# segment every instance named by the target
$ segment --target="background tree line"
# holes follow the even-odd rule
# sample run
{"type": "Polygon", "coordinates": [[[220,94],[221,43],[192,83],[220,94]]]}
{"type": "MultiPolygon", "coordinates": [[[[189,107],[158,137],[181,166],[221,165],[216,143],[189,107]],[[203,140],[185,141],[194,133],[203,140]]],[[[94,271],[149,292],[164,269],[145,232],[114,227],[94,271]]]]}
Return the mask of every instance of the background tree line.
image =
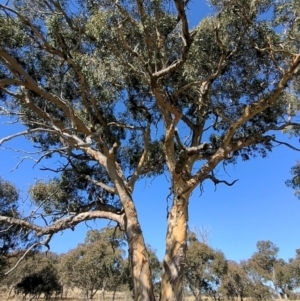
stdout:
{"type": "MultiPolygon", "coordinates": [[[[23,261],[8,274],[2,277],[0,285],[6,288],[7,294],[17,294],[23,296],[26,300],[43,295],[48,299],[55,296],[67,298],[69,290],[79,289],[84,300],[91,300],[95,298],[96,293],[100,294],[101,300],[115,300],[117,292],[134,297],[133,283],[129,265],[126,241],[122,232],[116,228],[108,227],[101,230],[92,230],[88,231],[84,242],[65,254],[58,255],[50,252],[44,253],[38,250],[31,251],[23,261]],[[109,292],[109,296],[105,293],[109,292]]],[[[287,261],[278,257],[279,248],[270,241],[257,241],[257,249],[249,259],[238,262],[227,259],[222,251],[213,249],[194,232],[190,231],[188,235],[187,255],[184,278],[184,296],[194,296],[196,301],[201,300],[205,297],[210,297],[214,300],[242,300],[247,297],[256,300],[268,300],[273,298],[292,299],[299,298],[300,278],[300,249],[296,249],[295,256],[287,261]]],[[[152,279],[155,296],[159,297],[161,279],[162,265],[151,246],[147,246],[153,278],[152,279]]],[[[6,270],[15,266],[20,252],[12,252],[6,256],[7,261],[4,266],[6,270]]]]}

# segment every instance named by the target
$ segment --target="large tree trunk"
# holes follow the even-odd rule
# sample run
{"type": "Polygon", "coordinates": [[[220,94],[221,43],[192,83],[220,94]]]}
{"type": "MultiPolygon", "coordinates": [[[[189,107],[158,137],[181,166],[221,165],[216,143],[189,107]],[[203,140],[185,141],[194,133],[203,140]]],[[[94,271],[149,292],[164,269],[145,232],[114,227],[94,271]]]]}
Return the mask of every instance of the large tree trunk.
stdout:
{"type": "Polygon", "coordinates": [[[123,225],[126,235],[129,248],[129,260],[134,286],[134,301],[155,301],[152,280],[147,251],[139,222],[138,220],[136,208],[132,199],[131,192],[126,185],[119,172],[114,159],[112,160],[108,160],[108,170],[110,177],[114,183],[124,210],[124,218],[123,225]]]}
{"type": "MultiPolygon", "coordinates": [[[[188,214],[188,203],[189,193],[182,194],[180,193],[175,193],[172,207],[168,217],[168,226],[166,238],[166,250],[163,262],[163,271],[162,280],[161,297],[160,301],[182,301],[182,283],[184,270],[186,251],[187,230],[188,214]]],[[[178,182],[176,189],[178,192],[183,191],[178,185],[178,182]]]]}
{"type": "Polygon", "coordinates": [[[143,237],[140,225],[138,221],[136,210],[134,204],[130,198],[126,203],[126,213],[124,219],[124,225],[128,243],[129,247],[129,258],[131,270],[134,286],[134,297],[135,301],[155,301],[151,273],[149,263],[148,256],[143,237]]]}

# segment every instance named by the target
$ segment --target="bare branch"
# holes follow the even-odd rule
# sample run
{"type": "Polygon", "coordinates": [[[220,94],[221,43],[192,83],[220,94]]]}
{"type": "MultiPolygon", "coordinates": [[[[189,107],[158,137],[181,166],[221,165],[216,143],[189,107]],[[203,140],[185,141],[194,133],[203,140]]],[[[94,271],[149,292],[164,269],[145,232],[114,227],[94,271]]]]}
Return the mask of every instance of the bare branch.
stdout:
{"type": "Polygon", "coordinates": [[[10,225],[9,227],[3,230],[0,230],[0,234],[3,233],[8,232],[13,226],[14,225],[10,225]]]}
{"type": "Polygon", "coordinates": [[[24,219],[15,218],[11,217],[4,216],[0,216],[0,222],[7,223],[5,224],[20,226],[20,227],[32,230],[36,232],[38,232],[42,230],[42,227],[41,227],[30,222],[24,219]]]}
{"type": "Polygon", "coordinates": [[[208,174],[207,179],[210,179],[212,182],[213,180],[213,182],[215,186],[215,190],[216,190],[216,186],[221,183],[222,183],[228,186],[233,186],[238,180],[238,179],[233,181],[233,182],[230,183],[224,180],[220,180],[213,176],[214,175],[209,175],[208,174]]]}
{"type": "Polygon", "coordinates": [[[9,85],[17,85],[22,86],[23,84],[23,82],[19,80],[15,79],[8,78],[0,80],[0,88],[2,88],[9,85]]]}
{"type": "Polygon", "coordinates": [[[91,176],[86,175],[85,177],[84,175],[84,178],[92,183],[97,186],[102,188],[108,192],[114,194],[116,194],[116,192],[115,188],[109,186],[101,182],[95,180],[90,177],[91,176]]]}
{"type": "Polygon", "coordinates": [[[179,145],[184,151],[185,153],[189,155],[196,154],[200,152],[208,150],[213,148],[212,147],[211,144],[210,144],[206,142],[199,144],[201,145],[190,147],[186,147],[180,140],[180,139],[179,135],[177,131],[175,131],[175,137],[179,145]]]}
{"type": "Polygon", "coordinates": [[[151,42],[151,36],[148,29],[148,25],[146,24],[147,20],[147,15],[146,15],[143,3],[143,0],[136,0],[140,17],[145,35],[144,34],[144,39],[147,49],[148,54],[148,58],[151,62],[152,61],[153,53],[151,42]]]}
{"type": "Polygon", "coordinates": [[[32,133],[39,132],[52,132],[50,133],[56,132],[56,131],[49,129],[41,128],[38,128],[34,129],[30,129],[14,134],[1,139],[0,142],[0,146],[5,142],[13,139],[20,136],[24,136],[32,133]]]}
{"type": "MultiPolygon", "coordinates": [[[[106,204],[102,204],[98,202],[97,207],[99,210],[84,212],[59,219],[52,224],[48,226],[42,227],[32,223],[24,219],[15,218],[11,217],[4,216],[0,216],[0,222],[2,222],[11,225],[16,225],[28,229],[33,230],[38,237],[42,236],[56,233],[66,229],[71,228],[84,221],[99,218],[107,219],[112,220],[122,225],[123,223],[122,211],[118,210],[114,207],[106,204]]],[[[93,203],[94,206],[97,203],[93,203]]]]}
{"type": "Polygon", "coordinates": [[[142,127],[138,127],[130,125],[120,124],[115,122],[111,122],[106,125],[111,126],[115,126],[115,127],[127,129],[132,130],[138,130],[143,132],[144,130],[144,128],[142,127]]]}
{"type": "Polygon", "coordinates": [[[185,8],[184,1],[180,0],[174,0],[179,16],[181,20],[182,26],[182,32],[184,43],[184,47],[182,53],[182,57],[185,57],[189,48],[191,44],[191,38],[189,30],[188,22],[187,17],[185,12],[185,8]]]}
{"type": "Polygon", "coordinates": [[[49,245],[48,245],[52,237],[52,234],[48,235],[44,241],[35,243],[30,246],[17,262],[11,269],[6,272],[5,271],[5,275],[9,274],[10,273],[15,269],[31,250],[38,246],[42,246],[43,245],[49,248],[49,245]]]}
{"type": "Polygon", "coordinates": [[[275,140],[277,139],[273,139],[271,140],[279,144],[280,145],[284,145],[294,150],[299,151],[300,151],[300,149],[295,147],[292,145],[288,143],[281,141],[275,140]]]}
{"type": "Polygon", "coordinates": [[[133,18],[130,15],[119,3],[119,0],[115,0],[115,4],[118,9],[123,16],[126,20],[128,19],[132,25],[133,25],[137,28],[139,27],[139,23],[133,18]]]}
{"type": "Polygon", "coordinates": [[[140,174],[148,155],[149,149],[150,130],[150,123],[148,123],[147,128],[147,129],[142,131],[144,140],[144,150],[141,156],[136,169],[132,176],[131,177],[128,183],[128,187],[133,191],[134,186],[140,174]]]}

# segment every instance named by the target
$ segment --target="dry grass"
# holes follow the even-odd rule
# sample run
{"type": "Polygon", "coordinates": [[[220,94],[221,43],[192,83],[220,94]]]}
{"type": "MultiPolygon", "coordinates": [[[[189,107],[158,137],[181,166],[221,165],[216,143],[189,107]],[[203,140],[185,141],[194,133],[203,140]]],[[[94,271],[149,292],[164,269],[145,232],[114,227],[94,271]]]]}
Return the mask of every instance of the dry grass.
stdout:
{"type": "MultiPolygon", "coordinates": [[[[63,293],[63,298],[54,298],[51,300],[60,301],[80,301],[84,300],[84,295],[80,290],[75,288],[76,289],[71,289],[65,290],[64,295],[63,293]]],[[[4,288],[0,288],[0,301],[22,301],[22,296],[20,295],[15,295],[12,291],[9,297],[9,290],[8,290],[4,288]]],[[[132,300],[130,292],[116,292],[115,297],[115,301],[134,301],[132,300]]],[[[97,292],[93,300],[97,301],[110,301],[113,299],[113,293],[111,292],[106,292],[105,295],[105,300],[103,300],[102,296],[101,296],[100,292],[97,292]]],[[[39,299],[33,299],[36,301],[45,301],[45,299],[41,298],[39,299]]]]}
{"type": "MultiPolygon", "coordinates": [[[[78,289],[67,289],[69,290],[65,291],[64,298],[54,298],[51,300],[60,301],[82,301],[84,300],[84,296],[82,292],[78,289]]],[[[22,296],[15,295],[12,293],[8,298],[9,291],[6,289],[0,287],[0,301],[22,301],[22,296]]],[[[128,290],[128,292],[117,292],[115,296],[115,301],[133,301],[132,296],[131,298],[131,294],[128,290]]],[[[106,292],[105,296],[105,300],[103,300],[101,295],[99,291],[94,297],[93,301],[111,301],[113,298],[113,294],[110,292],[106,292]]],[[[184,297],[184,301],[195,301],[195,300],[194,296],[184,297]]],[[[203,297],[202,301],[212,301],[212,299],[207,297],[203,297]]],[[[41,298],[39,299],[33,299],[36,301],[45,301],[45,299],[41,298]]],[[[284,301],[281,299],[272,299],[272,301],[284,301]]],[[[251,301],[251,299],[247,300],[247,298],[246,297],[245,301],[251,301]]],[[[300,301],[300,300],[294,300],[296,301],[300,301]]]]}

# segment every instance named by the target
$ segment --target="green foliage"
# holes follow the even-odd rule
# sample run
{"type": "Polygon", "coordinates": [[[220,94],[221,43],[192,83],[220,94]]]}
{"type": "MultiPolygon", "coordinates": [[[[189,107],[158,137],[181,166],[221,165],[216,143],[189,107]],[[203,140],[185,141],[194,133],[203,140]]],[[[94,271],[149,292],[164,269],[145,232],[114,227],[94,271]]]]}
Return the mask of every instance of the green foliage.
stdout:
{"type": "Polygon", "coordinates": [[[266,279],[267,280],[271,280],[272,278],[272,273],[274,269],[274,266],[276,262],[277,256],[279,249],[275,244],[270,241],[258,241],[257,243],[257,247],[258,251],[253,254],[252,258],[251,258],[261,271],[261,273],[266,279]]]}
{"type": "Polygon", "coordinates": [[[267,291],[263,286],[267,285],[268,281],[272,281],[276,294],[284,298],[292,295],[293,290],[297,287],[296,281],[297,277],[293,270],[293,261],[296,267],[297,258],[288,263],[284,260],[278,257],[279,248],[275,244],[270,241],[257,241],[257,247],[258,251],[254,253],[248,262],[246,266],[247,271],[251,273],[252,277],[249,279],[252,279],[252,286],[255,286],[257,282],[263,291],[267,291]]]}
{"type": "Polygon", "coordinates": [[[293,168],[292,166],[291,172],[292,176],[292,179],[287,180],[286,183],[287,186],[292,188],[294,191],[296,197],[300,198],[300,164],[298,161],[293,168]]]}
{"type": "Polygon", "coordinates": [[[76,287],[84,291],[87,297],[92,298],[99,289],[106,290],[116,291],[125,283],[128,278],[126,275],[126,264],[123,258],[123,252],[117,240],[113,240],[113,244],[110,243],[112,238],[112,228],[107,228],[99,232],[93,231],[88,232],[85,242],[61,257],[60,262],[60,276],[64,284],[70,287],[76,287]]]}
{"type": "Polygon", "coordinates": [[[256,300],[263,300],[271,298],[272,292],[270,286],[267,285],[265,281],[264,274],[256,262],[251,260],[242,263],[242,266],[245,271],[247,275],[247,285],[245,290],[246,292],[246,296],[248,296],[256,300]]]}
{"type": "Polygon", "coordinates": [[[275,288],[279,291],[279,293],[282,298],[289,297],[291,296],[294,289],[296,287],[295,278],[293,274],[292,265],[286,262],[282,259],[278,259],[275,264],[274,270],[275,270],[274,284],[275,288]]]}
{"type": "Polygon", "coordinates": [[[147,245],[147,249],[148,255],[149,263],[151,270],[152,279],[153,283],[154,283],[158,282],[161,277],[162,267],[162,266],[156,255],[156,250],[154,249],[149,245],[147,245]]]}
{"type": "MultiPolygon", "coordinates": [[[[18,211],[17,213],[18,206],[17,202],[19,198],[19,194],[15,186],[11,183],[5,180],[0,177],[0,214],[5,216],[12,217],[18,217],[18,211]]],[[[6,224],[0,222],[0,276],[3,269],[6,264],[6,256],[9,251],[17,247],[18,243],[20,242],[20,238],[22,234],[20,228],[16,226],[9,226],[6,224]]]]}
{"type": "Polygon", "coordinates": [[[241,301],[246,295],[247,297],[247,292],[249,281],[247,277],[247,274],[244,268],[239,264],[233,261],[227,261],[228,269],[227,273],[222,277],[222,281],[220,289],[220,292],[224,294],[227,298],[233,300],[236,298],[240,298],[241,301]]]}
{"type": "Polygon", "coordinates": [[[299,287],[300,285],[300,249],[297,249],[295,258],[291,258],[289,261],[289,270],[288,270],[291,274],[293,281],[293,286],[295,287],[299,287]]]}
{"type": "Polygon", "coordinates": [[[61,293],[62,288],[59,282],[58,276],[57,275],[51,266],[48,266],[44,268],[38,273],[33,273],[25,277],[19,282],[15,286],[15,290],[16,294],[22,294],[26,297],[28,295],[34,297],[32,296],[38,297],[43,293],[45,300],[49,300],[52,295],[57,295],[61,293]]]}
{"type": "Polygon", "coordinates": [[[84,241],[84,244],[92,244],[100,241],[101,242],[105,243],[113,249],[119,249],[119,252],[126,247],[126,239],[123,231],[121,231],[119,227],[106,227],[100,230],[91,230],[87,232],[86,237],[84,241]]]}
{"type": "Polygon", "coordinates": [[[14,288],[16,293],[24,296],[28,295],[32,298],[44,294],[46,298],[48,298],[59,293],[61,289],[61,287],[57,268],[58,260],[58,256],[50,252],[46,254],[36,251],[32,251],[28,253],[24,260],[20,261],[16,267],[16,264],[22,254],[22,251],[18,251],[10,254],[6,269],[7,270],[15,267],[9,274],[5,275],[1,281],[1,285],[5,285],[9,288],[14,288]]]}
{"type": "MultiPolygon", "coordinates": [[[[207,160],[223,145],[225,135],[233,123],[238,121],[248,105],[270,97],[282,78],[282,69],[287,68],[291,55],[299,50],[297,23],[299,10],[295,0],[277,1],[211,0],[210,4],[214,7],[215,14],[205,18],[189,32],[189,43],[183,41],[177,10],[172,1],[152,1],[143,4],[143,18],[136,3],[129,1],[118,3],[86,1],[78,1],[76,10],[69,9],[73,4],[69,1],[45,3],[37,0],[33,8],[32,1],[13,1],[10,7],[1,6],[0,23],[3,50],[12,56],[28,77],[23,74],[19,77],[27,82],[25,86],[18,81],[10,66],[0,63],[0,79],[9,80],[1,87],[3,112],[18,113],[20,122],[27,128],[33,131],[26,136],[44,153],[41,159],[48,159],[58,156],[62,160],[53,168],[44,169],[58,172],[57,176],[47,182],[39,181],[30,190],[32,197],[47,212],[60,217],[98,200],[99,196],[108,204],[120,209],[119,196],[112,195],[95,183],[101,182],[113,186],[109,173],[92,153],[87,151],[87,146],[102,154],[114,146],[114,160],[122,172],[122,180],[129,179],[138,169],[138,177],[150,177],[158,175],[166,170],[166,147],[174,152],[173,156],[179,160],[179,152],[186,156],[196,156],[183,150],[174,134],[170,146],[165,145],[165,122],[169,111],[158,100],[155,91],[159,90],[164,101],[180,111],[180,124],[187,126],[187,131],[177,131],[180,140],[185,141],[185,147],[196,147],[204,142],[206,129],[211,139],[211,150],[204,159],[207,160]],[[182,64],[160,77],[156,73],[175,65],[183,58],[182,64]],[[143,164],[138,168],[146,146],[148,151],[143,164]],[[268,12],[273,12],[272,18],[265,18],[268,12]],[[186,135],[195,138],[186,140],[186,135]],[[148,139],[144,134],[148,128],[148,139]]],[[[300,107],[297,103],[299,86],[299,74],[295,72],[295,79],[276,97],[276,101],[240,124],[235,131],[230,142],[230,154],[222,159],[229,163],[236,163],[239,156],[245,161],[260,154],[264,158],[272,149],[276,131],[284,123],[281,129],[298,135],[300,126],[285,117],[295,118],[300,107]]],[[[204,158],[200,157],[191,159],[192,165],[204,158]]]]}
{"type": "Polygon", "coordinates": [[[196,298],[197,300],[201,300],[201,295],[204,294],[216,299],[217,297],[219,287],[221,284],[221,277],[227,273],[227,263],[223,253],[219,251],[214,250],[206,244],[199,242],[195,234],[190,232],[189,236],[190,238],[188,246],[186,258],[185,281],[188,287],[196,298]]]}

